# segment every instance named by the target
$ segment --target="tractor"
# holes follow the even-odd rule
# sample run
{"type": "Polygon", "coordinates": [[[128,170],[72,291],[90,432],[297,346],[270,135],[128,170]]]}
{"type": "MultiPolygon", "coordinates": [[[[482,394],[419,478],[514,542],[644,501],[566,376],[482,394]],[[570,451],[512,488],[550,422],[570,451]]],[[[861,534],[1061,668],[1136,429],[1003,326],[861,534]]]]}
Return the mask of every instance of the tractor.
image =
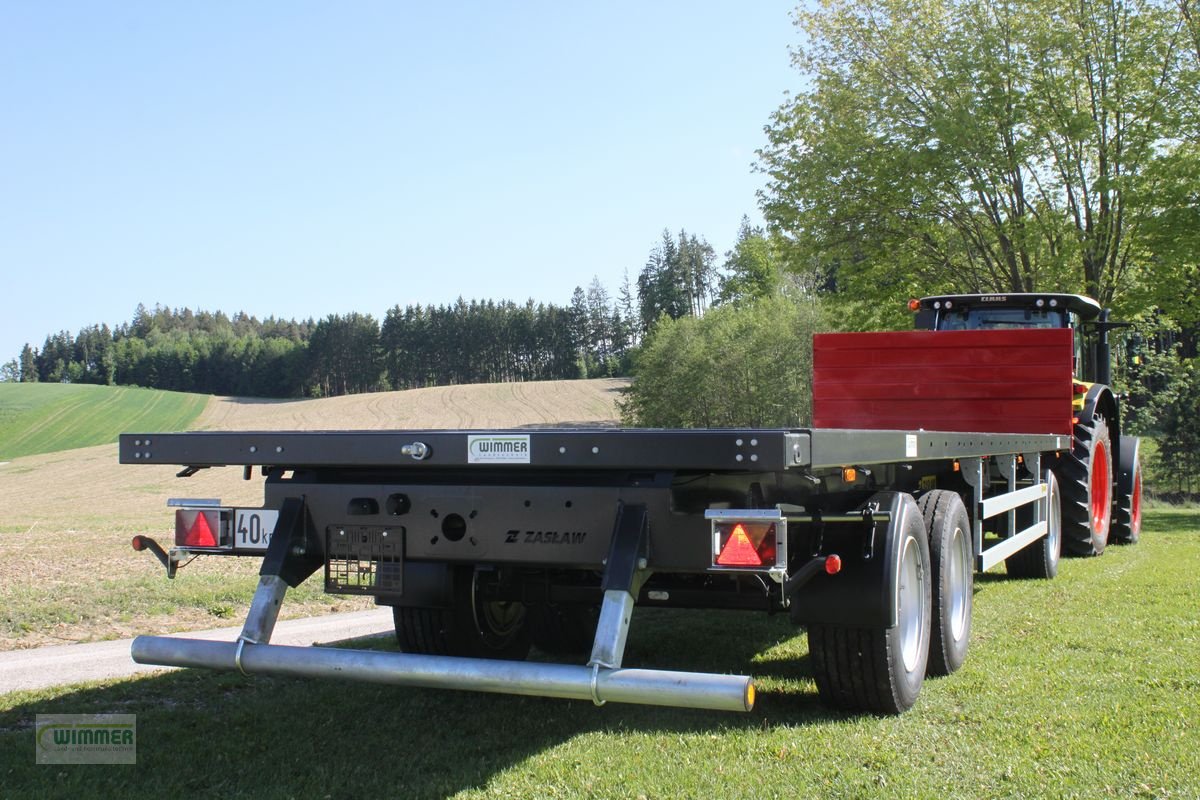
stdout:
{"type": "Polygon", "coordinates": [[[1111,387],[1111,351],[1108,332],[1130,324],[1109,321],[1109,311],[1090,298],[1072,294],[1038,293],[935,295],[910,302],[916,328],[937,331],[976,330],[1014,328],[1068,328],[1074,333],[1074,364],[1072,385],[1063,389],[1073,393],[1073,446],[1058,458],[1054,470],[1060,490],[1063,554],[1079,556],[1100,555],[1108,543],[1129,544],[1137,542],[1141,526],[1142,477],[1138,438],[1122,434],[1119,398],[1111,387]]]}

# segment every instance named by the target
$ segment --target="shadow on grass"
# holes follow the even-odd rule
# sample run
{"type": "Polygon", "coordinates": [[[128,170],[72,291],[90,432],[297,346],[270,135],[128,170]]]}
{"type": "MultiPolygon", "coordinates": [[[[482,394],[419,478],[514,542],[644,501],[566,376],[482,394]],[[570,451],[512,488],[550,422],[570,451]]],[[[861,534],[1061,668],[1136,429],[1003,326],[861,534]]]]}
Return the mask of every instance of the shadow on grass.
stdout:
{"type": "MultiPolygon", "coordinates": [[[[798,725],[843,717],[818,707],[802,636],[785,618],[755,618],[732,612],[674,612],[638,609],[625,663],[643,667],[752,674],[767,683],[755,711],[749,715],[611,704],[599,709],[584,702],[348,683],[185,670],[93,688],[35,694],[0,713],[0,773],[6,797],[93,796],[349,797],[354,796],[442,797],[486,785],[492,777],[582,735],[637,732],[716,733],[782,724],[798,725]],[[137,764],[133,766],[35,766],[33,727],[35,714],[116,713],[137,714],[137,764]]],[[[386,639],[365,646],[388,647],[386,639]]]]}

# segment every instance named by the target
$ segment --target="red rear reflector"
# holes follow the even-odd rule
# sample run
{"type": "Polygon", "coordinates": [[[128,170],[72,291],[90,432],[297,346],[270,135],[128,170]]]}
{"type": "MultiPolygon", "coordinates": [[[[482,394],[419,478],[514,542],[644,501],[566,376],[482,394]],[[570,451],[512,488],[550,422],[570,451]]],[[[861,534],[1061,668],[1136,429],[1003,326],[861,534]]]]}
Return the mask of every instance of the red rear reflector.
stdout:
{"type": "Polygon", "coordinates": [[[217,534],[220,529],[219,510],[176,510],[176,529],[175,542],[176,546],[193,547],[214,547],[218,546],[217,534]]]}
{"type": "Polygon", "coordinates": [[[145,547],[143,540],[141,536],[134,536],[131,543],[134,550],[139,552],[142,551],[145,547]]]}
{"type": "Polygon", "coordinates": [[[741,567],[775,566],[776,554],[776,526],[772,523],[734,523],[727,535],[722,524],[722,542],[719,553],[714,563],[718,566],[741,567]]]}
{"type": "Polygon", "coordinates": [[[913,312],[919,311],[920,307],[920,300],[914,298],[908,301],[908,309],[913,312]]]}
{"type": "Polygon", "coordinates": [[[831,554],[825,560],[824,569],[827,574],[832,575],[839,573],[842,567],[842,561],[837,554],[831,554]]]}
{"type": "Polygon", "coordinates": [[[750,539],[743,525],[739,524],[734,527],[732,533],[719,554],[716,563],[722,566],[761,566],[763,562],[750,539]]]}

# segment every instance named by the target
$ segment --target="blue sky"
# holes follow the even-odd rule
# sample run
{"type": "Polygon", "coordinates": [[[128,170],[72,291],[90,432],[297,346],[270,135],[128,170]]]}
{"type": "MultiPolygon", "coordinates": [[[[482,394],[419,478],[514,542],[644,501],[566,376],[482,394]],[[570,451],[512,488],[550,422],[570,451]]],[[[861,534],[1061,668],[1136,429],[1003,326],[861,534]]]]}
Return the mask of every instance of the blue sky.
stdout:
{"type": "Polygon", "coordinates": [[[801,81],[789,62],[794,2],[488,2],[10,3],[0,4],[0,362],[57,330],[130,320],[137,303],[302,318],[358,311],[381,317],[390,306],[452,302],[457,296],[567,303],[574,287],[598,277],[615,296],[626,269],[634,279],[664,227],[702,234],[722,254],[731,247],[742,214],[760,221],[755,195],[764,179],[750,169],[770,114],[801,81]]]}

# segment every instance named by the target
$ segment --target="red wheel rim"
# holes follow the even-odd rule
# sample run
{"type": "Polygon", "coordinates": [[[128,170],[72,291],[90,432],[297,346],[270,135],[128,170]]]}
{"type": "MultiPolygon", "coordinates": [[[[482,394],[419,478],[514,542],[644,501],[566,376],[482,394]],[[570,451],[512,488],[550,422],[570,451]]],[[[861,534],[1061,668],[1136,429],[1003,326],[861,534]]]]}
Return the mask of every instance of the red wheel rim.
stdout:
{"type": "Polygon", "coordinates": [[[1140,534],[1142,511],[1141,505],[1142,497],[1142,475],[1140,462],[1135,470],[1133,489],[1131,504],[1131,516],[1130,525],[1133,535],[1136,536],[1140,534]]]}
{"type": "Polygon", "coordinates": [[[1106,536],[1108,531],[1111,511],[1111,485],[1109,473],[1109,464],[1106,444],[1102,441],[1098,441],[1092,453],[1091,466],[1091,485],[1090,490],[1092,529],[1094,533],[1102,537],[1106,536]]]}

